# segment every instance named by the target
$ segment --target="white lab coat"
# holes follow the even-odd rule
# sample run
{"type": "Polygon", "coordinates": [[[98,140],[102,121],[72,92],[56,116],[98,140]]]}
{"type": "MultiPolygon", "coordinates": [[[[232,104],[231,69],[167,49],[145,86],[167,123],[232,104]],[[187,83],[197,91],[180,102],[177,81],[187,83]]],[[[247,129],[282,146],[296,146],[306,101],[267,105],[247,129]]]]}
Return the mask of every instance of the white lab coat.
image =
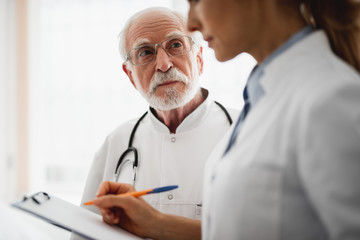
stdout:
{"type": "MultiPolygon", "coordinates": [[[[203,174],[204,165],[211,151],[229,128],[230,124],[224,112],[209,97],[193,112],[185,119],[177,129],[175,134],[171,134],[166,126],[155,117],[150,111],[140,124],[135,134],[133,145],[138,151],[139,160],[135,185],[136,190],[142,190],[169,185],[179,185],[178,189],[163,193],[144,196],[144,199],[161,212],[174,214],[194,219],[201,219],[203,174]]],[[[97,153],[88,176],[82,202],[90,200],[94,198],[101,182],[114,179],[115,168],[120,156],[127,148],[131,131],[138,119],[134,119],[121,125],[107,137],[103,145],[97,153]]],[[[119,182],[132,183],[133,175],[132,161],[124,165],[120,173],[119,182]]],[[[228,110],[233,119],[237,119],[238,111],[228,110]]],[[[90,210],[97,212],[96,207],[90,206],[90,210]]],[[[133,159],[133,154],[128,154],[128,158],[133,159]]]]}
{"type": "Polygon", "coordinates": [[[249,113],[243,124],[233,148],[223,158],[222,156],[229,137],[220,143],[206,166],[204,191],[203,226],[203,239],[272,240],[355,239],[360,239],[360,78],[358,73],[332,53],[325,32],[315,31],[280,55],[267,66],[260,82],[266,93],[249,113]]]}

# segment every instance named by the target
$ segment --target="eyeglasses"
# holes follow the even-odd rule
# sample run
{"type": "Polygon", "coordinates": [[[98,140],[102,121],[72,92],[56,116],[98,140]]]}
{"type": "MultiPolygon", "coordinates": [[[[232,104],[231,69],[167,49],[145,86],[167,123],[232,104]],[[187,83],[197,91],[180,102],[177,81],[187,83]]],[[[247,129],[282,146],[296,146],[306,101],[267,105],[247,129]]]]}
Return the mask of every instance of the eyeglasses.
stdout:
{"type": "Polygon", "coordinates": [[[150,63],[155,60],[157,53],[157,46],[161,46],[166,53],[170,56],[178,56],[188,52],[191,50],[194,43],[193,39],[189,36],[179,36],[164,41],[159,43],[153,44],[148,44],[137,47],[130,50],[127,54],[126,61],[130,61],[134,65],[145,65],[150,63]]]}

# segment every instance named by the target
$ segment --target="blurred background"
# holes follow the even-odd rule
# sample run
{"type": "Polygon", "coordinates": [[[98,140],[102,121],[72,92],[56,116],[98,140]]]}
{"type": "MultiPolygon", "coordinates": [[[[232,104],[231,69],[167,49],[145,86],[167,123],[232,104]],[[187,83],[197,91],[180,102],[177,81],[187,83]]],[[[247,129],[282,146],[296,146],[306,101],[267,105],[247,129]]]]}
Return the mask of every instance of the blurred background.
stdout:
{"type": "MultiPolygon", "coordinates": [[[[137,11],[153,6],[164,6],[187,14],[188,4],[187,0],[0,0],[0,202],[8,203],[19,199],[22,195],[40,191],[45,191],[78,205],[93,156],[104,140],[107,134],[123,122],[138,117],[147,110],[147,104],[133,87],[121,67],[122,62],[117,49],[117,36],[126,20],[137,11]]],[[[210,90],[214,98],[226,106],[240,109],[242,105],[242,89],[255,61],[248,54],[243,54],[231,61],[224,63],[217,62],[212,51],[203,42],[205,71],[201,79],[202,85],[210,90]]]]}

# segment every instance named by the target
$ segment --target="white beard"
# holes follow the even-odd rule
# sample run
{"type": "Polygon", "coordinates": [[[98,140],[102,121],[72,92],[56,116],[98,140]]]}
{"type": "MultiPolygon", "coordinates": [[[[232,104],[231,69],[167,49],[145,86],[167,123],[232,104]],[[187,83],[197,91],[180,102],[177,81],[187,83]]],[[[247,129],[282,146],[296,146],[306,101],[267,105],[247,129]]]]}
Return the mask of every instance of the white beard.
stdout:
{"type": "Polygon", "coordinates": [[[194,98],[200,87],[199,84],[199,76],[196,70],[192,81],[184,74],[175,68],[171,68],[170,70],[165,73],[157,72],[154,76],[147,93],[139,88],[140,93],[144,97],[151,107],[160,110],[169,110],[181,107],[188,103],[188,102],[194,98]],[[175,86],[166,87],[165,92],[165,96],[161,97],[157,97],[155,94],[157,87],[161,84],[167,81],[172,81],[174,80],[185,83],[185,91],[178,91],[175,86]]]}

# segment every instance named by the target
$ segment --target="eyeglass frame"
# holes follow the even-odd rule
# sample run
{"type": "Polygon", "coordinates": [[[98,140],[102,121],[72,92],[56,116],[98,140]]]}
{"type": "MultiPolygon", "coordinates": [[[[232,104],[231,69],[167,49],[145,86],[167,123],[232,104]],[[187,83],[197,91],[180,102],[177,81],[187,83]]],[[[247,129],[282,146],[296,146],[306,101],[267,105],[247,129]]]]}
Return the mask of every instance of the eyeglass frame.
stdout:
{"type": "Polygon", "coordinates": [[[159,43],[148,44],[144,44],[137,47],[131,49],[127,52],[125,61],[129,61],[132,65],[137,66],[143,66],[149,64],[155,60],[157,55],[158,50],[157,49],[159,45],[165,52],[168,56],[180,56],[191,51],[193,47],[196,43],[192,37],[191,36],[183,35],[178,35],[180,36],[175,36],[167,39],[159,43]],[[130,57],[130,52],[134,50],[134,49],[138,49],[143,47],[146,46],[154,46],[153,48],[155,49],[155,53],[152,60],[146,63],[142,64],[134,64],[130,57]],[[168,52],[162,44],[169,41],[179,38],[183,38],[181,37],[185,37],[189,39],[190,41],[190,47],[188,51],[185,51],[180,54],[174,55],[173,55],[169,53],[168,52]]]}

